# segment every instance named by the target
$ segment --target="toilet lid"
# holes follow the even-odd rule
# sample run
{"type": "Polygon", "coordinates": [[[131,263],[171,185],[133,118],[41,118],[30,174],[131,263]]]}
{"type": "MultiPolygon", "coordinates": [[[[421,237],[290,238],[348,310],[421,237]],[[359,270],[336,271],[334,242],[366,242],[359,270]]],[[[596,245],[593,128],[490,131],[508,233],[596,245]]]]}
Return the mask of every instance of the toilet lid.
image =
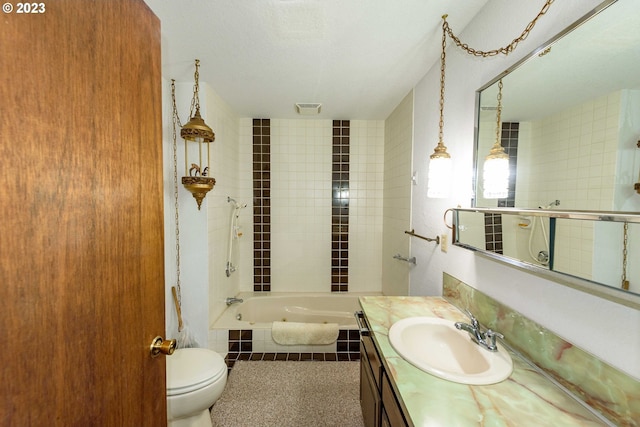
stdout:
{"type": "Polygon", "coordinates": [[[167,386],[167,394],[182,394],[205,386],[217,380],[227,374],[227,367],[222,356],[212,350],[200,348],[188,348],[184,349],[178,349],[170,356],[166,358],[167,386]]]}

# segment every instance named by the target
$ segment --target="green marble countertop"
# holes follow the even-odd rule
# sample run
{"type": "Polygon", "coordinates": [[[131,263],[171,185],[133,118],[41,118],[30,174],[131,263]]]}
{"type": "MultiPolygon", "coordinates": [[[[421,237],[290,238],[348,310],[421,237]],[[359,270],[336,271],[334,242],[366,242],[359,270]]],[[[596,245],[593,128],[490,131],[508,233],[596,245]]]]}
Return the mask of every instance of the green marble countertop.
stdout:
{"type": "Polygon", "coordinates": [[[393,383],[394,389],[414,427],[510,426],[525,427],[555,426],[599,426],[608,425],[564,391],[555,385],[516,354],[511,353],[514,365],[513,374],[506,380],[497,384],[481,386],[464,385],[441,379],[424,372],[402,359],[393,349],[388,338],[388,330],[393,323],[404,318],[418,316],[432,316],[457,321],[467,321],[465,315],[450,303],[439,297],[400,297],[362,296],[359,301],[370,325],[373,337],[380,351],[383,364],[393,383]]]}

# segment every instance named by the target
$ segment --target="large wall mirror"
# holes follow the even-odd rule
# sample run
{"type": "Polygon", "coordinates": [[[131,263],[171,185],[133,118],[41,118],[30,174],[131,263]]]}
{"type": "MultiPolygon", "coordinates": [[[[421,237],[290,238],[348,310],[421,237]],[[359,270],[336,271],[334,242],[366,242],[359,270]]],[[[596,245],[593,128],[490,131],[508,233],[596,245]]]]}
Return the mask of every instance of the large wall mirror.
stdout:
{"type": "MultiPolygon", "coordinates": [[[[512,257],[545,270],[551,270],[616,288],[620,281],[624,248],[628,260],[640,260],[640,224],[624,227],[624,214],[640,215],[640,189],[633,188],[640,180],[640,13],[637,0],[607,0],[553,39],[479,89],[477,98],[476,161],[475,196],[471,206],[482,208],[547,211],[609,212],[620,214],[622,219],[605,225],[567,215],[564,220],[551,220],[544,216],[503,213],[500,232],[505,243],[520,240],[521,251],[512,257]],[[500,142],[509,156],[510,177],[508,196],[498,199],[484,198],[482,177],[483,163],[496,139],[496,117],[498,102],[498,83],[502,80],[500,142]],[[550,260],[550,241],[557,248],[564,248],[550,260]],[[607,263],[601,263],[603,254],[607,254],[607,263]]],[[[467,216],[467,226],[457,233],[461,244],[493,252],[492,238],[484,233],[471,238],[472,222],[467,216]]],[[[629,278],[629,292],[640,294],[640,270],[629,278]]],[[[485,227],[485,211],[480,220],[485,227]]],[[[587,217],[607,218],[607,214],[587,217]]]]}

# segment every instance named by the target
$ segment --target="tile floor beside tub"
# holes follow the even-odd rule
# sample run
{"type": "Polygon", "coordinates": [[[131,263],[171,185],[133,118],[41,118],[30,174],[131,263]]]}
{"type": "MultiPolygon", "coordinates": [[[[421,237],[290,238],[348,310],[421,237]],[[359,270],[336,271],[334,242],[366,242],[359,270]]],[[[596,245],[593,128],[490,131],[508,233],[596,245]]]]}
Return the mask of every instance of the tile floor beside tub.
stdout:
{"type": "Polygon", "coordinates": [[[336,343],[326,346],[281,346],[272,342],[270,335],[270,330],[233,330],[225,331],[221,330],[211,331],[209,338],[213,338],[212,349],[225,356],[225,361],[230,369],[237,360],[292,361],[354,361],[360,359],[359,330],[340,330],[336,343]]]}

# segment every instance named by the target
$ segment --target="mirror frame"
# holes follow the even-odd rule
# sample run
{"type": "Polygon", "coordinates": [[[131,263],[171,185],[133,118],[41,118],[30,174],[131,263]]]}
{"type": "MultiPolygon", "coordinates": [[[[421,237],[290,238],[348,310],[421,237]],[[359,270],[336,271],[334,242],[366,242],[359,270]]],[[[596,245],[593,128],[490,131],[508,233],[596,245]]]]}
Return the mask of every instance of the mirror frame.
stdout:
{"type": "Polygon", "coordinates": [[[453,245],[470,250],[490,259],[512,266],[535,275],[608,300],[640,310],[640,294],[629,292],[565,273],[555,271],[500,254],[472,246],[459,241],[459,212],[467,212],[483,214],[499,214],[533,216],[552,218],[597,221],[640,223],[640,213],[593,211],[564,211],[533,209],[503,208],[453,208],[453,245]]]}

